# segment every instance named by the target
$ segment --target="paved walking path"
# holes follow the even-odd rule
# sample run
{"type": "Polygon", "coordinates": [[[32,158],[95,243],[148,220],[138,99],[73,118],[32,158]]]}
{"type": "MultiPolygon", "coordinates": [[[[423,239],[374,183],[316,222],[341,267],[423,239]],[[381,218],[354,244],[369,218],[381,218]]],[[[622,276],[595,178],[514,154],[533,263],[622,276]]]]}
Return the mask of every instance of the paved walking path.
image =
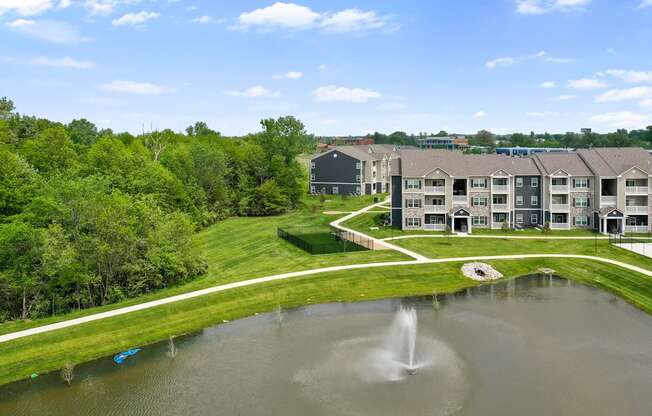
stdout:
{"type": "Polygon", "coordinates": [[[296,277],[304,276],[336,271],[382,267],[436,264],[454,262],[465,262],[483,260],[512,260],[538,258],[584,259],[611,264],[652,277],[652,271],[636,266],[615,260],[595,256],[566,254],[536,254],[479,256],[431,259],[422,255],[392,244],[366,235],[357,231],[341,226],[340,223],[385,203],[381,202],[364,208],[332,222],[332,226],[373,240],[377,244],[396,250],[414,258],[414,260],[346,265],[328,267],[280,274],[220,285],[130,306],[55,323],[6,334],[0,336],[0,343],[6,342],[34,335],[74,326],[151,308],[237,288],[296,277]]]}
{"type": "Polygon", "coordinates": [[[621,244],[614,244],[619,247],[636,253],[644,256],[652,258],[652,243],[619,243],[621,244]]]}

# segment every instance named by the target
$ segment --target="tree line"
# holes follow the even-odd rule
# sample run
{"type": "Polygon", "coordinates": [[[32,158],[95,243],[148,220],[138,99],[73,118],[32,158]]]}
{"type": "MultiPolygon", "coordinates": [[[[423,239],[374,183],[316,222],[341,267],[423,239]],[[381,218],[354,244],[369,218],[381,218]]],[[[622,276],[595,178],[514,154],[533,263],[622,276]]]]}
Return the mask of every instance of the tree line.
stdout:
{"type": "Polygon", "coordinates": [[[298,155],[312,150],[314,143],[301,122],[292,117],[261,120],[261,131],[241,138],[224,137],[199,121],[181,133],[165,130],[135,135],[99,128],[84,118],[65,124],[16,113],[12,101],[4,98],[0,101],[0,321],[35,318],[112,303],[190,280],[207,272],[206,262],[192,249],[192,235],[199,229],[231,216],[258,216],[279,214],[296,207],[306,189],[306,173],[296,160],[298,155]]]}

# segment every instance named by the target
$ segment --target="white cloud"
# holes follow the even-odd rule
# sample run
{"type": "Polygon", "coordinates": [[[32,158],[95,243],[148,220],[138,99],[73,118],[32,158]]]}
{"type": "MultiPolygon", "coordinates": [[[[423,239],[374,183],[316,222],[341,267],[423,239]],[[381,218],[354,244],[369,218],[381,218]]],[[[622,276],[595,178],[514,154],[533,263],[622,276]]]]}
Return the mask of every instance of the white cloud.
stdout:
{"type": "Polygon", "coordinates": [[[575,89],[585,89],[583,90],[592,89],[597,89],[606,88],[607,84],[600,80],[596,79],[586,78],[581,78],[583,79],[571,80],[568,81],[568,87],[575,89]]]}
{"type": "Polygon", "coordinates": [[[652,116],[645,114],[635,113],[627,111],[622,111],[618,112],[612,112],[590,116],[588,120],[595,123],[606,124],[615,128],[639,128],[644,127],[652,120],[652,116]]]}
{"type": "Polygon", "coordinates": [[[497,67],[505,67],[510,66],[516,63],[518,59],[511,57],[501,57],[489,61],[485,64],[487,68],[492,69],[496,68],[497,67]]]}
{"type": "Polygon", "coordinates": [[[123,93],[139,95],[157,95],[176,92],[176,90],[170,87],[144,82],[139,82],[124,80],[114,80],[112,82],[100,85],[99,89],[109,92],[123,93]]]}
{"type": "Polygon", "coordinates": [[[544,82],[540,84],[540,88],[548,89],[557,87],[556,86],[556,83],[553,81],[544,81],[544,82]]]}
{"type": "Polygon", "coordinates": [[[56,21],[42,20],[18,19],[5,24],[6,27],[15,32],[28,36],[44,40],[51,43],[64,44],[70,44],[82,42],[88,40],[81,35],[77,27],[64,22],[56,21]]]}
{"type": "Polygon", "coordinates": [[[384,28],[388,23],[389,17],[385,16],[380,16],[374,11],[364,11],[357,9],[347,9],[330,14],[325,14],[320,24],[325,30],[333,32],[354,32],[384,28]]]}
{"type": "Polygon", "coordinates": [[[328,70],[328,66],[325,64],[320,64],[318,68],[321,72],[327,71],[328,70]]]}
{"type": "Polygon", "coordinates": [[[391,25],[391,16],[382,16],[372,10],[366,11],[354,8],[331,12],[316,12],[309,7],[291,3],[277,2],[269,6],[241,13],[236,24],[230,29],[245,30],[249,28],[256,28],[264,31],[279,28],[299,30],[314,28],[319,28],[329,32],[360,32],[378,29],[385,29],[396,30],[398,25],[391,25]]]}
{"type": "Polygon", "coordinates": [[[254,98],[272,98],[279,97],[280,93],[272,91],[260,85],[257,85],[241,91],[235,90],[229,90],[225,91],[226,95],[235,97],[254,98]]]}
{"type": "Polygon", "coordinates": [[[197,17],[190,20],[191,23],[206,24],[212,23],[216,23],[216,24],[224,22],[224,19],[221,18],[217,19],[211,16],[206,15],[202,15],[202,16],[197,17]]]}
{"type": "Polygon", "coordinates": [[[483,118],[487,116],[488,114],[484,111],[479,111],[473,114],[473,118],[483,118]]]}
{"type": "Polygon", "coordinates": [[[320,17],[320,14],[313,11],[308,7],[290,3],[277,2],[270,6],[253,10],[249,12],[243,12],[238,19],[239,24],[247,27],[251,26],[264,27],[280,27],[298,29],[306,28],[310,27],[316,23],[320,17]]]}
{"type": "Polygon", "coordinates": [[[641,8],[652,7],[652,0],[641,0],[640,5],[639,3],[638,8],[641,8]]]}
{"type": "Polygon", "coordinates": [[[577,97],[576,95],[568,94],[564,95],[561,95],[551,98],[552,101],[567,101],[576,99],[577,97]]]}
{"type": "Polygon", "coordinates": [[[526,112],[527,117],[537,117],[541,118],[548,117],[557,117],[561,114],[560,113],[555,111],[544,111],[540,112],[526,112]]]}
{"type": "Polygon", "coordinates": [[[638,104],[641,108],[652,109],[652,98],[648,98],[648,99],[641,100],[638,104]]]}
{"type": "Polygon", "coordinates": [[[277,74],[273,76],[273,78],[278,79],[298,79],[302,77],[304,73],[297,71],[290,71],[283,74],[277,74]]]}
{"type": "Polygon", "coordinates": [[[605,92],[597,96],[596,99],[597,102],[616,102],[632,100],[639,100],[648,98],[652,98],[652,87],[644,86],[638,86],[633,88],[625,89],[613,89],[605,92]]]}
{"type": "Polygon", "coordinates": [[[115,26],[132,25],[141,25],[150,20],[158,18],[160,15],[159,13],[153,12],[142,11],[137,13],[128,13],[124,15],[117,19],[112,20],[112,24],[115,26]]]}
{"type": "Polygon", "coordinates": [[[11,12],[15,13],[22,16],[30,16],[42,13],[54,7],[56,3],[52,0],[0,0],[0,15],[11,12]]]}
{"type": "Polygon", "coordinates": [[[485,63],[485,66],[490,69],[494,69],[498,67],[507,67],[524,61],[537,60],[554,63],[558,63],[560,64],[573,62],[573,58],[563,58],[551,56],[545,51],[540,51],[535,53],[527,55],[523,55],[514,57],[510,56],[500,57],[489,61],[485,63]]]}
{"type": "Polygon", "coordinates": [[[630,70],[614,69],[610,69],[605,71],[605,73],[629,83],[642,83],[647,82],[652,83],[652,71],[642,71],[630,70]]]}
{"type": "Polygon", "coordinates": [[[339,87],[334,85],[327,86],[323,86],[318,88],[313,91],[313,95],[316,101],[329,102],[341,102],[364,103],[372,99],[377,99],[381,97],[380,93],[371,89],[339,87]]]}
{"type": "Polygon", "coordinates": [[[112,13],[117,3],[116,0],[86,0],[84,5],[91,15],[107,15],[112,13]]]}
{"type": "Polygon", "coordinates": [[[566,12],[582,10],[586,6],[590,4],[592,0],[516,0],[516,12],[520,14],[529,15],[540,15],[552,12],[566,12]]]}
{"type": "Polygon", "coordinates": [[[59,59],[55,59],[44,57],[39,57],[32,60],[31,63],[35,65],[45,66],[59,68],[86,69],[94,68],[95,63],[91,61],[83,61],[74,59],[67,56],[59,59]]]}

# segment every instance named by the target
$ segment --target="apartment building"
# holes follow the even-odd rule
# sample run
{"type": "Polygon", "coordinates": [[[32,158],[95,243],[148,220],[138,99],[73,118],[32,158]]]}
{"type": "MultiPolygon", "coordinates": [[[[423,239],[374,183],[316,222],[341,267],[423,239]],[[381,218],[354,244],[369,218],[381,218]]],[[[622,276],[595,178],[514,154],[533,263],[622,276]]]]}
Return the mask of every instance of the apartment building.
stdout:
{"type": "Polygon", "coordinates": [[[455,232],[469,233],[474,228],[528,227],[540,225],[542,221],[540,174],[533,160],[528,158],[511,158],[500,155],[465,155],[459,151],[437,150],[403,150],[400,158],[392,162],[392,224],[401,224],[402,229],[444,230],[447,225],[455,232]]]}
{"type": "Polygon", "coordinates": [[[441,150],[404,150],[391,163],[392,223],[406,230],[444,230],[448,226],[455,232],[470,233],[475,228],[524,228],[541,226],[546,223],[553,229],[587,228],[604,232],[648,232],[652,223],[652,179],[652,157],[644,148],[608,149],[582,149],[575,153],[540,153],[526,157],[517,158],[500,155],[466,155],[459,151],[441,150]]]}
{"type": "Polygon", "coordinates": [[[578,150],[577,154],[587,165],[594,177],[593,191],[596,203],[594,214],[595,228],[604,233],[611,232],[646,232],[651,230],[652,200],[650,196],[652,189],[652,155],[644,149],[636,148],[597,148],[578,150]]]}
{"type": "Polygon", "coordinates": [[[315,194],[328,194],[367,195],[388,192],[390,181],[390,161],[398,156],[398,150],[396,146],[383,144],[377,145],[340,146],[313,157],[310,162],[310,193],[315,194]]]}

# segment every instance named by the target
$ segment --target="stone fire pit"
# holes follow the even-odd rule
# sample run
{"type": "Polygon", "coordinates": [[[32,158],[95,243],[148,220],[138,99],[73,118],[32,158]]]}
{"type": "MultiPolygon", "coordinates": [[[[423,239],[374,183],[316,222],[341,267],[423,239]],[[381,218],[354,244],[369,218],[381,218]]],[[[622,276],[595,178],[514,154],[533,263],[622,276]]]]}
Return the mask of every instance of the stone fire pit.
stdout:
{"type": "Polygon", "coordinates": [[[465,276],[477,281],[489,281],[498,279],[503,277],[503,275],[488,264],[484,263],[476,262],[471,263],[467,263],[462,266],[462,271],[465,276]]]}

